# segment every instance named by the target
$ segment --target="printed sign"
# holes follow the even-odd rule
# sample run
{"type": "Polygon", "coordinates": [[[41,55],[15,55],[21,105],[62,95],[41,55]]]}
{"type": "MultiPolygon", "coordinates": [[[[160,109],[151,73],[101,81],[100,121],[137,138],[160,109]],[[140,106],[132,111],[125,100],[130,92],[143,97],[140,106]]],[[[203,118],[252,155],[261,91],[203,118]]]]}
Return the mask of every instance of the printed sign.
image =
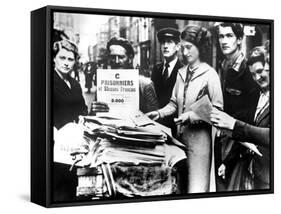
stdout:
{"type": "Polygon", "coordinates": [[[97,69],[97,101],[104,102],[108,104],[110,113],[120,115],[120,114],[125,115],[138,111],[139,107],[139,79],[138,70],[130,69],[97,69]]]}

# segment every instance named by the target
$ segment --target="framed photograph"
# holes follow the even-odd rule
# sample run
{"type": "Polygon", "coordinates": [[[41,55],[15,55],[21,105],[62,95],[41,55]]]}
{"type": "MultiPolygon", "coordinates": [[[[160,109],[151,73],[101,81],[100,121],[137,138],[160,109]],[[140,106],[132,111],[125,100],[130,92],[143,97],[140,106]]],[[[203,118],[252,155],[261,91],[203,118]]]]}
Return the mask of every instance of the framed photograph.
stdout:
{"type": "Polygon", "coordinates": [[[180,199],[262,194],[274,193],[273,166],[274,155],[273,120],[273,78],[274,20],[210,16],[102,9],[48,6],[31,12],[31,198],[32,202],[49,207],[180,199]]]}

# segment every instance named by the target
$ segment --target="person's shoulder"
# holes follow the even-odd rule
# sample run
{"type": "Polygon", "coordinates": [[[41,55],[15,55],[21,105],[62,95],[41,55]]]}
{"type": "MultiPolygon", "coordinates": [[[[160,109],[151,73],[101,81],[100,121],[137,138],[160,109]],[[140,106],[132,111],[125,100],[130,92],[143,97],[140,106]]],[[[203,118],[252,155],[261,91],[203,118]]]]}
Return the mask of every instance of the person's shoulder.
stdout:
{"type": "Polygon", "coordinates": [[[158,62],[160,63],[155,64],[153,68],[155,70],[160,70],[163,65],[163,62],[158,62]]]}
{"type": "Polygon", "coordinates": [[[201,63],[201,69],[206,71],[211,74],[216,73],[217,73],[215,69],[207,63],[203,62],[205,63],[201,63]]]}
{"type": "Polygon", "coordinates": [[[142,75],[139,75],[139,84],[142,85],[148,85],[152,84],[152,80],[149,78],[142,75]]]}
{"type": "Polygon", "coordinates": [[[247,61],[246,57],[245,56],[240,65],[240,68],[238,69],[243,70],[248,70],[247,61]]]}
{"type": "Polygon", "coordinates": [[[81,87],[78,81],[71,77],[68,78],[70,79],[68,79],[72,87],[78,88],[82,88],[81,87]]]}
{"type": "Polygon", "coordinates": [[[178,58],[177,61],[175,65],[175,68],[179,69],[178,70],[183,67],[185,66],[178,58]]]}
{"type": "Polygon", "coordinates": [[[188,65],[187,67],[187,65],[183,65],[182,67],[178,69],[178,73],[181,74],[185,74],[187,70],[188,65]]]}
{"type": "Polygon", "coordinates": [[[186,65],[184,65],[177,70],[180,72],[185,72],[186,71],[188,66],[186,65]]]}

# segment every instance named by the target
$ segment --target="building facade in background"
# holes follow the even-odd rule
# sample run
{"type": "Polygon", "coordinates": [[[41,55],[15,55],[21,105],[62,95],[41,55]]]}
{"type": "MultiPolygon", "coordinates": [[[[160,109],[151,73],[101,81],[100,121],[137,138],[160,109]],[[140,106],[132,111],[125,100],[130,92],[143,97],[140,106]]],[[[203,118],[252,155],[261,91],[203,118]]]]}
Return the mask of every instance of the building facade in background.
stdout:
{"type": "MultiPolygon", "coordinates": [[[[89,61],[94,61],[98,63],[99,67],[107,68],[107,56],[106,45],[111,37],[118,36],[128,39],[132,44],[135,54],[133,65],[135,68],[139,68],[141,73],[147,76],[150,76],[152,68],[155,64],[163,60],[161,58],[160,45],[156,36],[158,31],[162,28],[168,27],[172,27],[182,31],[187,24],[194,24],[202,26],[208,29],[212,32],[212,54],[207,59],[208,63],[216,69],[222,57],[216,36],[215,29],[216,23],[209,21],[202,21],[171,19],[167,19],[144,17],[114,16],[108,16],[104,22],[99,25],[92,36],[94,42],[88,45],[87,53],[82,53],[88,55],[89,61]]],[[[80,32],[81,20],[72,14],[58,13],[54,17],[54,28],[62,30],[69,36],[70,40],[74,42],[78,45],[85,35],[80,32]]],[[[243,41],[244,45],[243,44],[244,49],[242,51],[247,55],[249,51],[254,47],[262,44],[269,39],[269,33],[268,26],[264,25],[253,25],[245,25],[245,37],[243,41]]],[[[93,15],[93,20],[97,15],[93,15]]],[[[181,58],[180,53],[179,54],[179,58],[181,58]]]]}

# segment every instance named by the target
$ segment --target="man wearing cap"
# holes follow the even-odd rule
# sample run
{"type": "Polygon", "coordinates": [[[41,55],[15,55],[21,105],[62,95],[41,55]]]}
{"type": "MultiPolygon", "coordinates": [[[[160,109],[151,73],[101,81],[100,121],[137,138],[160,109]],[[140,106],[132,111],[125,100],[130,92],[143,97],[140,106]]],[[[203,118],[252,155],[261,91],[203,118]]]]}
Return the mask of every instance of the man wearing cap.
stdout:
{"type": "MultiPolygon", "coordinates": [[[[177,54],[179,50],[180,46],[180,33],[177,29],[173,28],[163,28],[158,32],[157,37],[161,47],[161,51],[163,58],[163,62],[155,65],[152,71],[151,81],[153,81],[160,108],[162,108],[168,104],[176,81],[178,70],[183,66],[179,60],[177,54]]],[[[182,162],[177,163],[175,167],[177,174],[177,181],[178,189],[177,193],[184,194],[186,189],[186,173],[187,167],[184,161],[180,161],[182,162]]],[[[175,123],[173,118],[177,118],[177,113],[174,114],[165,118],[157,120],[158,122],[170,128],[173,136],[176,136],[177,131],[175,123]]]]}
{"type": "MultiPolygon", "coordinates": [[[[171,28],[163,28],[158,32],[157,37],[161,47],[161,52],[165,61],[155,65],[153,69],[151,79],[154,84],[160,108],[166,106],[169,102],[176,79],[178,71],[178,69],[182,67],[182,65],[179,60],[177,56],[178,51],[180,47],[179,43],[180,41],[180,33],[177,29],[171,28]]],[[[163,119],[159,122],[166,126],[171,128],[173,135],[176,133],[176,128],[175,124],[173,120],[178,115],[171,115],[170,117],[163,119]]]]}
{"type": "MultiPolygon", "coordinates": [[[[134,51],[132,46],[130,42],[124,38],[118,37],[112,37],[107,44],[107,49],[109,57],[109,64],[111,69],[133,69],[133,65],[134,51]]],[[[158,103],[153,83],[150,79],[140,75],[139,78],[139,109],[144,113],[159,109],[158,103]]],[[[92,112],[108,112],[110,107],[105,103],[97,102],[93,102],[91,107],[92,112]]]]}

